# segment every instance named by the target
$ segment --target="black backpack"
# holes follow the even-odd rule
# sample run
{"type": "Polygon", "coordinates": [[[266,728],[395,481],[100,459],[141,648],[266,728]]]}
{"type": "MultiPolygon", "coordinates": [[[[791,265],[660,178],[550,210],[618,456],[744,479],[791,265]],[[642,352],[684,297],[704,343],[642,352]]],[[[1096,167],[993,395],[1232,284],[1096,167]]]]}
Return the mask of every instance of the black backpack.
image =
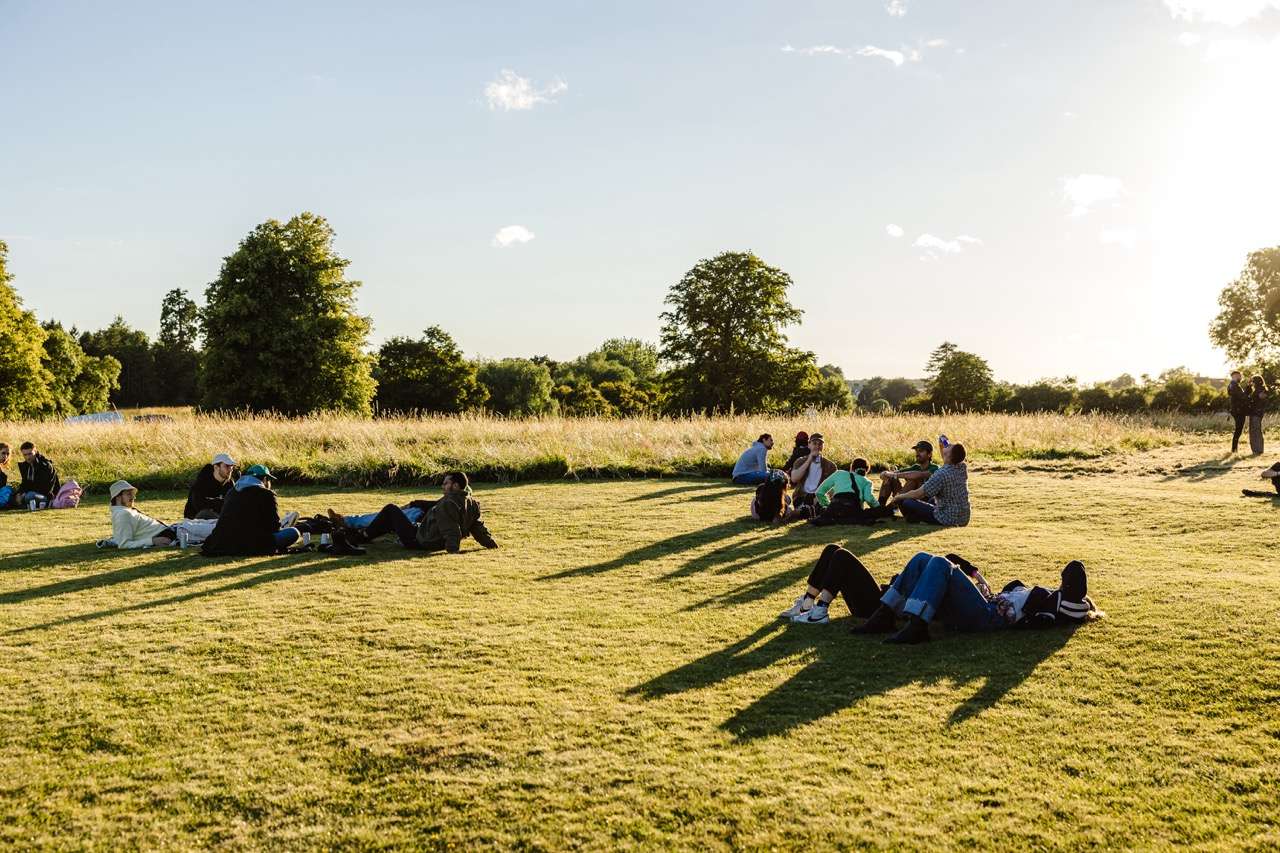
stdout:
{"type": "Polygon", "coordinates": [[[784,504],[785,480],[780,477],[773,477],[757,487],[752,503],[752,515],[762,522],[769,523],[782,514],[784,510],[784,504]]]}

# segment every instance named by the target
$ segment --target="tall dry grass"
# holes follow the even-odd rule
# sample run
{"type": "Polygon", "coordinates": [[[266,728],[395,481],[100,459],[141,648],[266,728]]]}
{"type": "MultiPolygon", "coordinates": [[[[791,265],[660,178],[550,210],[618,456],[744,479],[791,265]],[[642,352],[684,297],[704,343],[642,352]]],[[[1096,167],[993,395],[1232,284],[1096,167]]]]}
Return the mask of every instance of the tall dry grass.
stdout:
{"type": "Polygon", "coordinates": [[[290,481],[347,485],[424,483],[455,467],[487,480],[680,475],[726,475],[743,449],[763,431],[778,438],[772,462],[783,463],[796,430],[821,431],[827,438],[827,454],[839,461],[861,455],[878,464],[893,464],[907,459],[914,441],[943,434],[966,443],[973,459],[1016,459],[1089,458],[1177,444],[1190,433],[1224,430],[1222,419],[1167,416],[1120,417],[1096,415],[1004,414],[782,417],[746,416],[652,420],[561,419],[510,420],[488,416],[443,416],[414,419],[360,419],[338,416],[291,419],[269,416],[182,415],[171,422],[73,425],[49,422],[0,422],[0,439],[14,447],[30,438],[57,463],[61,473],[99,490],[121,476],[151,488],[180,488],[217,452],[230,451],[241,464],[266,463],[290,481]]]}

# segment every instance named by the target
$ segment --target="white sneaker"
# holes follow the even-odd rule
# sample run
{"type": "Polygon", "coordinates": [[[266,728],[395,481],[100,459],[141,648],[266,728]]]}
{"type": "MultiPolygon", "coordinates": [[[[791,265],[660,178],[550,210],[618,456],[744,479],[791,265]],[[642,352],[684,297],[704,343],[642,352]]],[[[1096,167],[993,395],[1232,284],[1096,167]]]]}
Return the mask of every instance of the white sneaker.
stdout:
{"type": "Polygon", "coordinates": [[[297,511],[289,511],[283,518],[280,525],[281,529],[292,527],[294,523],[300,517],[300,513],[297,511]]]}
{"type": "Polygon", "coordinates": [[[784,611],[780,614],[780,618],[785,619],[794,619],[798,616],[807,614],[811,607],[805,607],[806,599],[804,596],[797,598],[792,607],[784,611]]]}
{"type": "Polygon", "coordinates": [[[794,621],[803,621],[809,624],[825,624],[829,622],[829,605],[818,602],[809,610],[806,619],[794,621]]]}

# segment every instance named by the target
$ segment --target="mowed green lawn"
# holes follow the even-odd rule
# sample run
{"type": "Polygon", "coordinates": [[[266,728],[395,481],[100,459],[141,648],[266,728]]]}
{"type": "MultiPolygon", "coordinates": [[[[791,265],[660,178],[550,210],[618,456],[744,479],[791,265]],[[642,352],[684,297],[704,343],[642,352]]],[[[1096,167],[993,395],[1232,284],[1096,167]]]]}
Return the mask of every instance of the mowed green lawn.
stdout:
{"type": "MultiPolygon", "coordinates": [[[[189,552],[97,552],[91,541],[110,532],[102,498],[74,511],[0,515],[0,843],[24,847],[507,847],[542,848],[834,846],[1048,848],[1185,845],[1273,848],[1280,843],[1280,502],[1240,498],[1250,464],[1179,472],[1138,461],[1100,473],[1001,466],[972,472],[976,522],[966,530],[933,531],[896,522],[874,528],[762,528],[745,521],[749,491],[702,479],[486,486],[477,491],[502,550],[422,557],[381,542],[364,558],[294,557],[212,561],[189,552]],[[1067,559],[1084,559],[1105,620],[1078,630],[942,636],[922,647],[901,648],[850,635],[846,609],[827,627],[779,623],[825,542],[844,542],[885,580],[917,550],[964,553],[998,584],[1015,577],[1052,586],[1067,559]]],[[[282,505],[307,511],[377,509],[388,493],[285,489],[282,505]]],[[[180,510],[179,495],[142,494],[140,507],[164,518],[180,510]]]]}

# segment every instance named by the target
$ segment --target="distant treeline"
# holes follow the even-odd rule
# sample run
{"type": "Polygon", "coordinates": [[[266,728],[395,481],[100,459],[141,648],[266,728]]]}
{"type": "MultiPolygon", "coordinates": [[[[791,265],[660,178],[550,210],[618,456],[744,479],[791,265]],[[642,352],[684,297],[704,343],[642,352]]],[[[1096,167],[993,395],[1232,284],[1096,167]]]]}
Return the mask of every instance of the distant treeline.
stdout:
{"type": "MultiPolygon", "coordinates": [[[[945,342],[930,355],[924,380],[875,378],[850,384],[839,366],[818,364],[814,353],[791,347],[784,330],[799,324],[803,313],[787,300],[792,278],[749,252],[727,252],[699,262],[668,290],[658,343],[618,337],[573,360],[559,361],[543,356],[471,361],[442,326],[430,325],[419,338],[394,337],[372,352],[369,345],[370,319],[357,313],[355,297],[361,283],[345,278],[348,262],[333,250],[334,232],[324,218],[305,212],[283,223],[272,219],[258,226],[227,256],[199,306],[181,287],[168,292],[160,307],[160,332],[155,340],[118,317],[101,330],[82,332],[39,320],[23,308],[6,269],[7,247],[0,241],[0,419],[59,417],[116,406],[191,405],[208,412],[393,414],[487,412],[516,417],[550,415],[610,417],[661,416],[694,413],[795,413],[812,409],[839,411],[1137,412],[1146,409],[1213,413],[1227,408],[1225,391],[1178,368],[1141,381],[1128,377],[1082,389],[1072,378],[1016,386],[996,381],[985,359],[945,342]]],[[[1216,323],[1214,333],[1231,352],[1248,353],[1247,300],[1236,287],[1231,317],[1216,323]]]]}

